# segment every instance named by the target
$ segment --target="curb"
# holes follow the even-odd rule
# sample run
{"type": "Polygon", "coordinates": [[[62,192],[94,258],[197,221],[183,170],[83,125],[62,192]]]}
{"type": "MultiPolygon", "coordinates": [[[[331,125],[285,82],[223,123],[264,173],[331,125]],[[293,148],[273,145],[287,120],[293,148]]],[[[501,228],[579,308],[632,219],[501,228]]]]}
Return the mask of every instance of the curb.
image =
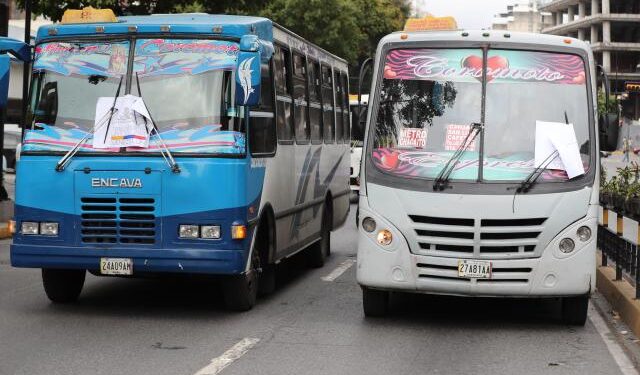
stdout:
{"type": "MultiPolygon", "coordinates": [[[[627,281],[623,279],[618,281],[615,280],[615,269],[608,266],[598,266],[596,272],[596,286],[599,292],[606,298],[609,303],[636,336],[640,336],[640,300],[635,299],[635,287],[627,281]]],[[[598,264],[601,264],[601,257],[599,253],[597,257],[598,264]]]]}
{"type": "Polygon", "coordinates": [[[9,238],[11,237],[11,233],[10,233],[8,224],[0,224],[0,239],[4,239],[9,238]]]}

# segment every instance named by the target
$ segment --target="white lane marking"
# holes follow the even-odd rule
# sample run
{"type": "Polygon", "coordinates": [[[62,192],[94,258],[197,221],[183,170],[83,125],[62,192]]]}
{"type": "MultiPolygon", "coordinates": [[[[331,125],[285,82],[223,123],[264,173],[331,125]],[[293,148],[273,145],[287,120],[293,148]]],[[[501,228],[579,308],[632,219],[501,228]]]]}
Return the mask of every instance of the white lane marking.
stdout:
{"type": "Polygon", "coordinates": [[[605,343],[610,353],[623,374],[626,375],[638,375],[638,372],[618,342],[613,338],[614,334],[609,328],[603,318],[599,314],[599,312],[593,310],[591,307],[588,312],[588,317],[605,343]]]}
{"type": "Polygon", "coordinates": [[[211,363],[198,371],[195,375],[214,375],[219,374],[222,370],[245,354],[261,340],[257,338],[244,338],[217,358],[212,359],[211,363]]]}
{"type": "Polygon", "coordinates": [[[333,281],[343,274],[343,273],[356,263],[355,259],[347,259],[339,265],[329,274],[321,278],[323,281],[327,281],[329,282],[333,281]]]}

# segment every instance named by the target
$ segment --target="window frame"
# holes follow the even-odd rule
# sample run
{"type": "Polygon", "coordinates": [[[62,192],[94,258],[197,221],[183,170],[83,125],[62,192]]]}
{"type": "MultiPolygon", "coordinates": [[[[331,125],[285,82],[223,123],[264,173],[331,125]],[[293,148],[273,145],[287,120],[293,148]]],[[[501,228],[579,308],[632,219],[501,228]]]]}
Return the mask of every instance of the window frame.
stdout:
{"type": "MultiPolygon", "coordinates": [[[[286,92],[282,93],[277,90],[281,89],[276,85],[275,90],[275,110],[276,122],[275,122],[278,144],[285,145],[293,145],[295,142],[294,106],[292,76],[292,58],[291,49],[287,46],[278,43],[274,43],[274,55],[280,53],[283,58],[282,65],[284,72],[284,88],[286,92]],[[288,98],[288,102],[285,100],[281,101],[288,104],[291,106],[291,115],[290,113],[288,125],[285,117],[285,126],[288,126],[290,135],[289,139],[281,139],[280,134],[278,120],[278,96],[288,98]]],[[[275,68],[275,60],[274,62],[274,70],[275,68]]]]}

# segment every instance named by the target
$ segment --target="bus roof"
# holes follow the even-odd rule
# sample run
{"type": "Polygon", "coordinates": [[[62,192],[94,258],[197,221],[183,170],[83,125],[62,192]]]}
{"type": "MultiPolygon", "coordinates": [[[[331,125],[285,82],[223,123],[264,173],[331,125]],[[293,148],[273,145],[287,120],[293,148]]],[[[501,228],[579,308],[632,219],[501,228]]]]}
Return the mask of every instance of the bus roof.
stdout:
{"type": "Polygon", "coordinates": [[[272,41],[272,22],[268,19],[260,17],[228,15],[213,15],[198,13],[185,13],[183,14],[158,14],[146,16],[128,16],[118,17],[118,22],[100,23],[76,23],[47,25],[40,28],[37,34],[37,41],[60,36],[81,36],[101,34],[125,34],[132,33],[130,27],[135,27],[135,33],[158,33],[207,34],[238,38],[246,34],[256,34],[261,40],[272,41]]]}
{"type": "Polygon", "coordinates": [[[532,44],[556,47],[573,48],[585,50],[589,50],[589,45],[583,41],[575,38],[543,34],[520,32],[513,32],[501,30],[433,30],[435,31],[395,32],[388,35],[381,39],[379,46],[391,43],[432,42],[440,41],[449,42],[501,43],[520,44],[532,44]]]}

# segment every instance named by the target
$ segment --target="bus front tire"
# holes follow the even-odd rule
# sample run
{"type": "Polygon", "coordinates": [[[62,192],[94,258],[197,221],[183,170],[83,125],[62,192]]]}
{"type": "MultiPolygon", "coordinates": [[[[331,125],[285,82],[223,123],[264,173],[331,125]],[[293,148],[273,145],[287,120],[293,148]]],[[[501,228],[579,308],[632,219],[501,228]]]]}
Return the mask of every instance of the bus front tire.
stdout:
{"type": "Polygon", "coordinates": [[[389,298],[389,292],[380,290],[370,289],[366,287],[362,287],[363,297],[363,305],[364,315],[367,317],[381,317],[386,316],[388,312],[389,298]]]}
{"type": "Polygon", "coordinates": [[[86,271],[84,270],[47,269],[42,269],[42,275],[43,285],[47,296],[53,303],[68,303],[75,302],[78,298],[82,290],[84,284],[86,271]]]}
{"type": "Polygon", "coordinates": [[[258,282],[258,276],[256,270],[250,270],[243,274],[231,276],[225,281],[223,289],[224,300],[226,308],[232,311],[242,312],[251,310],[255,304],[257,296],[258,282]]]}
{"type": "Polygon", "coordinates": [[[579,326],[584,326],[587,318],[589,300],[589,296],[580,296],[576,297],[564,297],[561,302],[562,308],[562,319],[563,323],[570,325],[579,326]]]}

